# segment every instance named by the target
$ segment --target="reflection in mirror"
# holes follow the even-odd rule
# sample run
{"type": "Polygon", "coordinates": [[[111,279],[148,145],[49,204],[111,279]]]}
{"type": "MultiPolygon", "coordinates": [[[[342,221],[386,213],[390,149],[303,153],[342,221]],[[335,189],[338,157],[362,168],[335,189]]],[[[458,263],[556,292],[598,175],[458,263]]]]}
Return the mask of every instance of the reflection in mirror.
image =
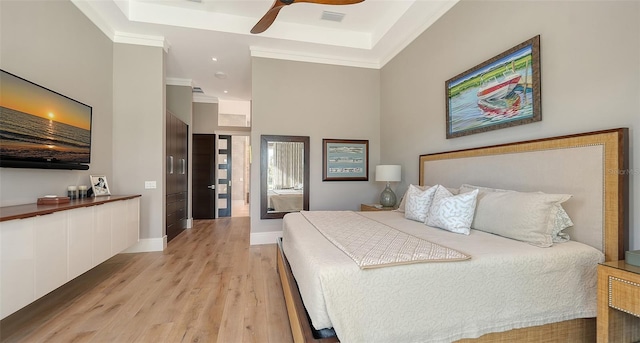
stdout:
{"type": "Polygon", "coordinates": [[[261,219],[281,218],[287,213],[309,209],[309,136],[285,136],[261,135],[261,219]]]}

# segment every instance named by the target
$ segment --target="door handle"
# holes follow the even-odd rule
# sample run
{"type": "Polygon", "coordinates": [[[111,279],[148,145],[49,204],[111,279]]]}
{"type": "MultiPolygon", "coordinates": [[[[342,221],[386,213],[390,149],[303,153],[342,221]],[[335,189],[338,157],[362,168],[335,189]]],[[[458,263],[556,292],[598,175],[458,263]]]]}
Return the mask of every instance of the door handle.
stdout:
{"type": "Polygon", "coordinates": [[[215,185],[208,185],[207,188],[211,189],[215,189],[215,185]]]}

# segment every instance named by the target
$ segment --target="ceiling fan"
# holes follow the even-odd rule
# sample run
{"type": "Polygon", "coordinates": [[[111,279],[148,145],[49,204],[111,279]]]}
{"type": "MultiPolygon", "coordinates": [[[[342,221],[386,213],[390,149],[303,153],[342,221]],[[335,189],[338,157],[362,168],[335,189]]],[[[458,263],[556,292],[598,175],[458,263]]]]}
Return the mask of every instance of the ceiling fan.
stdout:
{"type": "Polygon", "coordinates": [[[280,10],[284,7],[291,4],[303,2],[310,3],[330,5],[346,5],[359,3],[365,0],[275,0],[272,6],[251,30],[250,33],[255,34],[262,33],[270,27],[275,20],[280,10]]]}

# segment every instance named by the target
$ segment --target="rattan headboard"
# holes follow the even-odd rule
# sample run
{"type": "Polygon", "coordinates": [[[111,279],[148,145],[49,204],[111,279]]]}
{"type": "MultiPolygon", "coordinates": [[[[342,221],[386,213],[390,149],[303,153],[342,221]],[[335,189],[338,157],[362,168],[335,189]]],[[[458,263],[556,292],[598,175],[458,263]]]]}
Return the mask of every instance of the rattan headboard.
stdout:
{"type": "Polygon", "coordinates": [[[627,243],[626,238],[628,231],[628,128],[616,129],[549,138],[455,151],[420,155],[420,185],[440,184],[456,188],[465,183],[480,186],[526,191],[540,191],[548,193],[561,193],[574,195],[563,206],[574,222],[574,227],[567,230],[572,239],[595,247],[604,252],[606,261],[622,259],[627,243]]]}

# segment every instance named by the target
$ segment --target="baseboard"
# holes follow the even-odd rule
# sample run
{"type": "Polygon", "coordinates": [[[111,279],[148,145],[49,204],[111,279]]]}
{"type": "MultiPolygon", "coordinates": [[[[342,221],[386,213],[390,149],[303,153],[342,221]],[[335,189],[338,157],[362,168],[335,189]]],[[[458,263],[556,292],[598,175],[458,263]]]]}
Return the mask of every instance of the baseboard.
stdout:
{"type": "Polygon", "coordinates": [[[272,232],[267,232],[251,233],[250,238],[250,245],[276,244],[277,239],[282,236],[282,231],[270,231],[272,232]]]}
{"type": "Polygon", "coordinates": [[[122,252],[124,253],[138,253],[143,252],[164,251],[167,246],[167,237],[166,235],[161,238],[157,238],[139,239],[138,243],[127,249],[122,252]]]}

